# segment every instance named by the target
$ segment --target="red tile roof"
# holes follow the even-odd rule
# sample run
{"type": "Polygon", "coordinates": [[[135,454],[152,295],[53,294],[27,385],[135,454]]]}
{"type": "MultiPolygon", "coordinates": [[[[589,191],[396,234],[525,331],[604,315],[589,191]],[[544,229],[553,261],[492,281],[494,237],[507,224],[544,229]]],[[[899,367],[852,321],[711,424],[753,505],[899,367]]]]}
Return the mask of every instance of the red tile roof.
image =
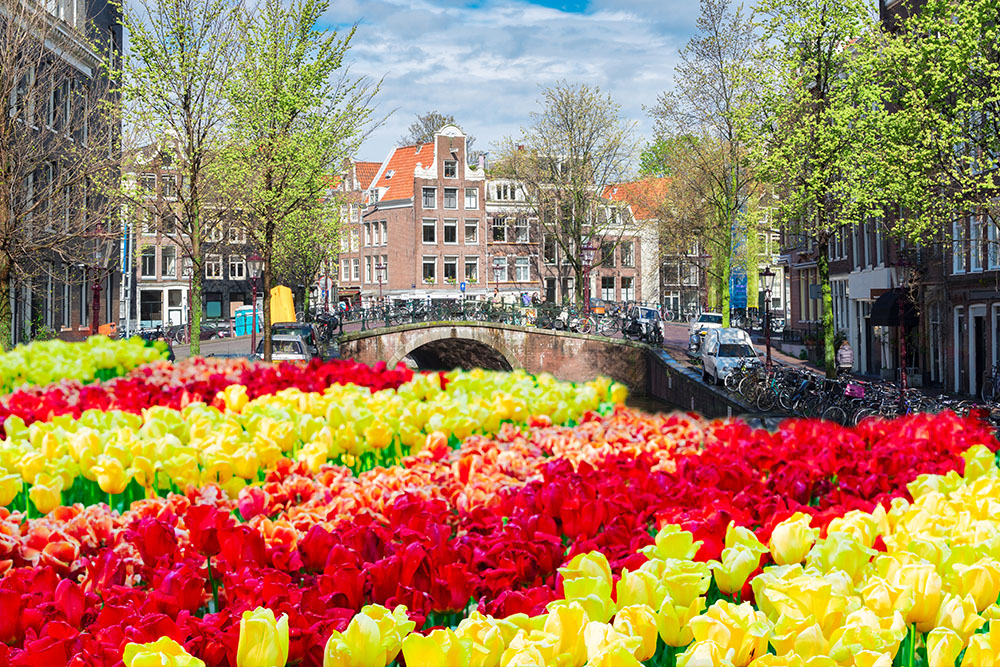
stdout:
{"type": "Polygon", "coordinates": [[[384,200],[408,199],[414,196],[413,185],[414,170],[418,162],[424,167],[429,167],[434,161],[434,143],[427,143],[400,147],[396,148],[383,167],[377,183],[378,188],[389,188],[379,199],[384,200]]]}
{"type": "Polygon", "coordinates": [[[381,162],[361,161],[356,161],[355,166],[358,185],[362,190],[366,190],[370,187],[373,180],[381,166],[381,162]]]}
{"type": "Polygon", "coordinates": [[[631,206],[633,214],[636,220],[651,220],[657,217],[656,209],[666,197],[669,186],[669,179],[650,177],[627,183],[620,184],[613,186],[606,186],[602,196],[613,201],[625,202],[631,206]]]}

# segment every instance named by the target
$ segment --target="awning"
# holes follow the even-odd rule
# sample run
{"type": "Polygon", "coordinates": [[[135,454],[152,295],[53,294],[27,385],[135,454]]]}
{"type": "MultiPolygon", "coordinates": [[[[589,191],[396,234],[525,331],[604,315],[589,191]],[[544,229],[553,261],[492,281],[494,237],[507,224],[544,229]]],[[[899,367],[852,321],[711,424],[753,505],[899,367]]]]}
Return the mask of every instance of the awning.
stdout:
{"type": "Polygon", "coordinates": [[[906,328],[913,328],[917,326],[919,318],[916,308],[908,292],[900,288],[894,288],[882,294],[873,304],[871,308],[869,320],[872,325],[879,326],[900,326],[900,299],[904,299],[902,305],[904,324],[906,328]]]}

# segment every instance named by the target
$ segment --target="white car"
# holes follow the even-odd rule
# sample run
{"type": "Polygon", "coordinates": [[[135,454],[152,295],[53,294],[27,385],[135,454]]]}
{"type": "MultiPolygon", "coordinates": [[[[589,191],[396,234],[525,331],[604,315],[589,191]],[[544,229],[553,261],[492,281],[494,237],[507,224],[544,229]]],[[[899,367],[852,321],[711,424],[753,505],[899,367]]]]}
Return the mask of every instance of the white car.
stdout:
{"type": "Polygon", "coordinates": [[[722,327],[722,313],[705,312],[690,322],[689,330],[689,340],[688,353],[694,356],[700,356],[705,335],[710,330],[722,327]]]}
{"type": "Polygon", "coordinates": [[[723,381],[727,375],[746,360],[759,361],[759,353],[753,345],[749,334],[744,330],[737,328],[716,328],[708,331],[702,344],[703,378],[707,381],[712,380],[717,384],[723,381]]]}

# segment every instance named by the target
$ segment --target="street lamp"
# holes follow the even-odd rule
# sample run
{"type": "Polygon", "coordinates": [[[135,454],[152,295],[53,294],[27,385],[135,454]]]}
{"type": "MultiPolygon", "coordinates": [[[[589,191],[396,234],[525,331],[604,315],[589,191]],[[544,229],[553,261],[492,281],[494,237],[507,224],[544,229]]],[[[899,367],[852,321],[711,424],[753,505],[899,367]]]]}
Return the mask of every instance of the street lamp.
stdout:
{"type": "Polygon", "coordinates": [[[386,270],[387,266],[381,262],[374,265],[374,268],[379,286],[379,303],[382,304],[382,288],[384,276],[384,271],[386,270]]]}
{"type": "Polygon", "coordinates": [[[252,290],[252,317],[251,340],[251,354],[256,353],[256,330],[257,322],[256,303],[258,284],[263,268],[264,260],[258,255],[252,255],[247,260],[247,268],[252,290]]]}
{"type": "Polygon", "coordinates": [[[501,253],[496,253],[494,256],[494,262],[493,262],[495,282],[495,288],[499,290],[500,283],[503,276],[504,270],[500,265],[499,261],[507,257],[501,253]]]}
{"type": "Polygon", "coordinates": [[[772,362],[771,355],[771,327],[770,308],[774,279],[776,274],[768,264],[759,275],[762,280],[764,285],[765,303],[765,315],[764,320],[766,355],[766,364],[769,368],[772,362]]]}
{"type": "Polygon", "coordinates": [[[587,244],[581,247],[581,258],[583,271],[584,285],[584,312],[589,315],[590,311],[590,286],[589,275],[597,248],[598,247],[591,244],[591,240],[587,240],[587,244]]]}

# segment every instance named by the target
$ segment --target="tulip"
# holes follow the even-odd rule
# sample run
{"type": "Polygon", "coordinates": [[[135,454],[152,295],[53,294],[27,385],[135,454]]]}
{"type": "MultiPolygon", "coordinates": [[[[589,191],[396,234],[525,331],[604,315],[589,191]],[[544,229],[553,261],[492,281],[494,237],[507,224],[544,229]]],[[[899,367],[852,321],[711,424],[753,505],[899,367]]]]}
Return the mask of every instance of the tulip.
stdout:
{"type": "Polygon", "coordinates": [[[888,529],[888,525],[885,512],[881,505],[877,505],[874,512],[868,513],[857,510],[853,510],[840,517],[833,518],[827,528],[827,535],[836,533],[848,535],[855,538],[867,547],[872,547],[875,539],[880,533],[885,533],[888,529]]]}
{"type": "Polygon", "coordinates": [[[122,659],[126,667],[205,667],[205,663],[201,660],[189,655],[180,644],[168,637],[162,637],[154,642],[143,644],[129,643],[125,646],[122,659]]]}
{"type": "Polygon", "coordinates": [[[468,640],[470,656],[469,667],[498,667],[502,655],[506,647],[501,630],[497,621],[473,611],[473,616],[464,619],[458,626],[455,631],[460,640],[468,640]]]}
{"type": "Polygon", "coordinates": [[[928,667],[954,667],[956,661],[964,646],[962,638],[953,630],[943,627],[938,627],[931,631],[926,638],[926,642],[928,661],[928,667]]]}
{"type": "Polygon", "coordinates": [[[587,613],[578,602],[560,603],[551,603],[542,631],[555,639],[555,645],[553,649],[555,654],[568,656],[569,662],[573,664],[581,664],[586,660],[587,650],[584,640],[584,629],[590,621],[587,613]]]}
{"type": "Polygon", "coordinates": [[[676,647],[685,647],[693,641],[693,635],[689,624],[690,620],[705,610],[707,600],[703,597],[698,597],[687,606],[677,605],[668,595],[663,601],[657,612],[657,628],[660,637],[667,646],[676,647]]]}
{"type": "Polygon", "coordinates": [[[123,493],[129,482],[129,478],[122,464],[118,459],[105,455],[101,455],[93,467],[93,471],[96,476],[98,484],[103,492],[112,495],[117,495],[123,493]]]}
{"type": "Polygon", "coordinates": [[[907,623],[915,623],[921,632],[926,632],[934,627],[933,622],[939,609],[942,597],[942,582],[933,565],[929,563],[908,563],[897,568],[887,580],[895,586],[908,589],[912,592],[914,604],[905,618],[907,623]]]}
{"type": "Polygon", "coordinates": [[[988,475],[993,476],[997,475],[997,469],[995,455],[990,449],[980,443],[971,447],[961,455],[965,461],[965,470],[963,476],[966,480],[974,480],[988,475]]]}
{"type": "Polygon", "coordinates": [[[827,656],[816,656],[806,659],[795,654],[776,655],[774,654],[766,654],[761,656],[751,663],[750,667],[838,667],[837,662],[827,656]]]}
{"type": "Polygon", "coordinates": [[[692,619],[690,623],[695,642],[710,640],[717,644],[725,655],[729,656],[732,651],[731,661],[736,667],[746,667],[754,658],[767,652],[768,639],[773,627],[762,612],[757,611],[748,603],[737,605],[721,600],[711,606],[707,612],[692,619]]]}
{"type": "Polygon", "coordinates": [[[742,546],[751,552],[760,555],[768,552],[768,548],[763,545],[752,531],[740,526],[737,526],[734,521],[730,521],[725,536],[725,547],[731,548],[737,546],[742,546]]]}
{"type": "Polygon", "coordinates": [[[500,660],[500,667],[549,667],[549,663],[539,648],[533,645],[526,645],[519,647],[512,647],[505,650],[500,660]]]}
{"type": "Polygon", "coordinates": [[[830,656],[838,662],[844,662],[860,652],[869,651],[877,655],[887,651],[893,654],[898,650],[900,643],[907,633],[907,626],[899,612],[895,612],[889,617],[878,617],[870,609],[862,608],[849,614],[842,627],[835,630],[830,638],[830,656]]]}
{"type": "Polygon", "coordinates": [[[869,566],[870,559],[876,552],[872,549],[867,547],[856,537],[842,533],[832,533],[825,539],[820,539],[810,551],[807,557],[807,565],[825,574],[837,570],[844,571],[853,582],[860,582],[869,566]]]}
{"type": "Polygon", "coordinates": [[[722,646],[711,640],[694,641],[681,655],[677,656],[676,667],[734,667],[734,663],[727,654],[722,646]]]}
{"type": "Polygon", "coordinates": [[[584,629],[583,635],[588,661],[593,660],[602,654],[618,647],[623,648],[632,656],[642,649],[643,641],[641,637],[624,635],[616,630],[613,626],[601,622],[591,621],[584,629]]]}
{"type": "Polygon", "coordinates": [[[891,654],[887,652],[879,652],[867,650],[862,650],[854,655],[854,663],[855,667],[892,667],[892,663],[893,659],[891,654]]]}
{"type": "Polygon", "coordinates": [[[859,591],[864,605],[881,617],[890,616],[895,611],[900,612],[904,617],[908,615],[914,604],[913,592],[912,588],[894,586],[881,577],[873,576],[867,582],[859,591]]]}
{"type": "Polygon", "coordinates": [[[23,484],[20,475],[9,474],[0,476],[0,506],[9,506],[22,490],[23,484]]]}
{"type": "Polygon", "coordinates": [[[819,533],[818,529],[810,528],[811,517],[805,513],[797,512],[777,525],[772,532],[768,547],[774,561],[777,565],[789,565],[802,562],[814,543],[819,533]]]}
{"type": "Polygon", "coordinates": [[[54,477],[43,473],[38,475],[29,490],[28,495],[37,510],[42,514],[47,514],[61,504],[61,492],[63,488],[63,481],[58,477],[54,477]]]}
{"type": "Polygon", "coordinates": [[[1000,621],[990,620],[988,633],[974,635],[971,639],[967,648],[960,667],[976,667],[1000,664],[1000,621]]]}
{"type": "Polygon", "coordinates": [[[610,588],[612,581],[611,569],[606,556],[602,553],[597,551],[578,554],[565,566],[557,569],[565,581],[580,578],[596,578],[607,582],[610,588]]]}
{"type": "Polygon", "coordinates": [[[326,643],[324,651],[323,667],[384,667],[387,663],[385,650],[382,645],[382,638],[377,622],[362,614],[358,614],[353,617],[344,633],[334,631],[326,643]]]}
{"type": "Polygon", "coordinates": [[[658,633],[657,616],[653,609],[646,605],[634,605],[620,608],[614,618],[612,627],[621,634],[628,636],[641,638],[642,642],[636,649],[634,654],[635,658],[641,661],[647,660],[653,656],[656,650],[658,633]]]}
{"type": "Polygon", "coordinates": [[[643,667],[643,663],[634,657],[627,644],[621,642],[617,642],[601,648],[596,651],[586,664],[586,667],[643,667]]]}
{"type": "MultiPolygon", "coordinates": [[[[401,640],[415,629],[415,622],[410,620],[405,605],[397,605],[391,612],[381,605],[376,604],[363,606],[359,613],[372,619],[379,627],[382,648],[385,650],[387,663],[396,659],[401,647],[401,640]]],[[[471,619],[480,617],[477,612],[473,612],[471,619]]]]}
{"type": "Polygon", "coordinates": [[[707,563],[682,560],[663,561],[648,561],[639,569],[649,571],[659,578],[674,604],[686,607],[693,603],[699,596],[705,595],[711,585],[712,577],[711,571],[707,563]]]}
{"type": "Polygon", "coordinates": [[[654,539],[654,544],[642,548],[640,552],[650,559],[665,559],[688,560],[693,559],[701,545],[701,541],[694,541],[692,532],[682,530],[680,526],[673,524],[667,524],[660,529],[654,539]]]}
{"type": "Polygon", "coordinates": [[[666,589],[658,579],[648,570],[639,570],[632,572],[625,568],[616,586],[616,599],[619,606],[624,607],[639,604],[643,604],[658,608],[666,595],[666,589]]]}
{"type": "Polygon", "coordinates": [[[709,566],[713,571],[719,590],[726,594],[734,595],[741,591],[749,576],[759,565],[761,554],[742,545],[725,548],[722,553],[722,562],[716,561],[710,561],[709,566]]]}
{"type": "Polygon", "coordinates": [[[460,639],[452,629],[436,629],[426,636],[418,634],[410,634],[402,640],[402,653],[408,667],[464,667],[470,663],[469,641],[460,639]]]}
{"type": "Polygon", "coordinates": [[[819,624],[812,619],[795,619],[791,617],[782,615],[774,627],[770,642],[778,655],[794,654],[802,658],[811,658],[817,656],[829,655],[830,645],[819,624]]]}
{"type": "Polygon", "coordinates": [[[948,628],[954,631],[961,637],[963,644],[967,642],[972,634],[986,622],[976,612],[976,604],[971,595],[963,598],[946,594],[938,610],[933,624],[938,628],[948,628]]]}
{"type": "Polygon", "coordinates": [[[284,614],[277,621],[272,610],[265,608],[258,608],[252,611],[246,611],[242,614],[237,655],[237,667],[283,667],[287,663],[289,640],[288,615],[284,614]]]}
{"type": "Polygon", "coordinates": [[[984,558],[971,565],[955,564],[954,569],[955,574],[951,582],[952,589],[959,596],[971,595],[975,602],[977,611],[981,613],[991,605],[996,603],[1000,593],[1000,562],[989,558],[984,558]]]}

